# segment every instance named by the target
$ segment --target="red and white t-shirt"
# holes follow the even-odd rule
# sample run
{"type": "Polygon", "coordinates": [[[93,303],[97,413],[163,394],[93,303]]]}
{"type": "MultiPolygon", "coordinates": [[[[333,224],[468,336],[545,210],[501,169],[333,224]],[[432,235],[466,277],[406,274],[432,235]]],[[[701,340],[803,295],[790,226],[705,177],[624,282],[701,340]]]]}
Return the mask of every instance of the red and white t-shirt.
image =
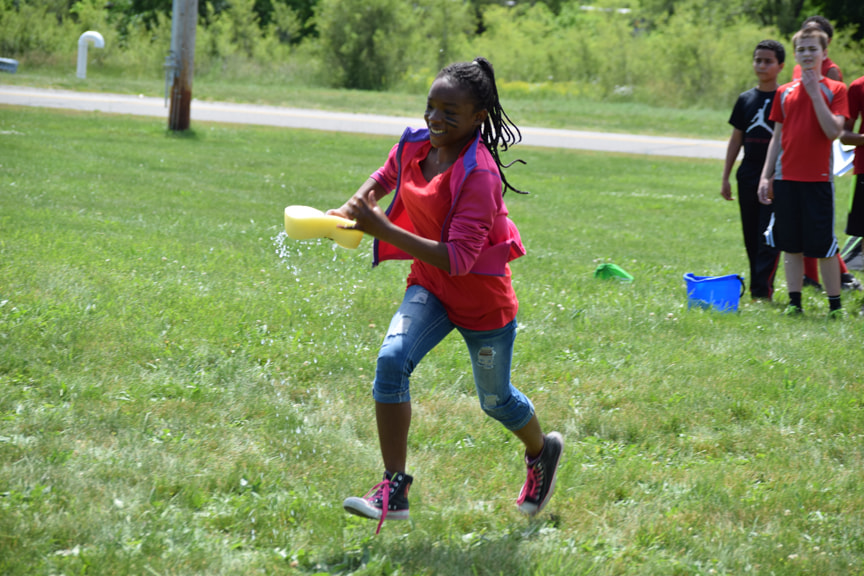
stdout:
{"type": "MultiPolygon", "coordinates": [[[[801,81],[794,81],[779,87],[771,109],[770,120],[782,124],[782,136],[775,171],[775,179],[805,182],[821,182],[832,181],[832,141],[827,138],[820,125],[811,100],[801,81]]],[[[820,82],[821,93],[832,114],[848,117],[848,98],[845,84],[823,77],[820,82]]]]}

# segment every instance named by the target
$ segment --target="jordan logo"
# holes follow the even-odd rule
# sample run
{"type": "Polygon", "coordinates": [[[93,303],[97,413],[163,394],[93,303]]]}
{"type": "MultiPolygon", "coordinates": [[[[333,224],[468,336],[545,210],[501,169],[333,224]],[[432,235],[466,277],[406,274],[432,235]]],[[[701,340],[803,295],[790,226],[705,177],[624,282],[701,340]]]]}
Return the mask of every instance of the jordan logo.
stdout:
{"type": "Polygon", "coordinates": [[[766,122],[766,118],[771,101],[767,99],[764,102],[762,107],[752,119],[750,125],[745,132],[749,132],[760,126],[773,135],[773,130],[766,122]]]}

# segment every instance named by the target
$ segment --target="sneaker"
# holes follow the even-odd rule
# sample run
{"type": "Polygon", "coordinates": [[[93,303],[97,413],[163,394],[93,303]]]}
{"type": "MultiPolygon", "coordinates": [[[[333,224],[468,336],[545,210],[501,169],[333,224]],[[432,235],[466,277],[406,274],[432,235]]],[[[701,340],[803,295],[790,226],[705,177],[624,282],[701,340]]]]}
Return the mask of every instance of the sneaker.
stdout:
{"type": "Polygon", "coordinates": [[[860,281],[850,273],[841,273],[841,286],[843,290],[862,291],[862,285],[860,281]]]}
{"type": "Polygon", "coordinates": [[[789,304],[785,309],[783,313],[786,316],[792,316],[803,315],[803,308],[798,306],[793,305],[789,304]]]}
{"type": "Polygon", "coordinates": [[[809,277],[805,275],[803,279],[803,287],[812,287],[818,291],[822,291],[822,285],[818,281],[814,280],[809,277]]]}
{"type": "Polygon", "coordinates": [[[832,310],[828,312],[828,320],[840,320],[846,317],[846,311],[842,308],[832,310]]]}
{"type": "Polygon", "coordinates": [[[377,484],[363,497],[349,497],[343,503],[343,507],[348,512],[363,517],[379,521],[375,534],[379,534],[382,523],[385,519],[396,520],[407,520],[409,516],[408,492],[414,477],[401,472],[393,475],[385,471],[383,481],[377,484]]]}
{"type": "Polygon", "coordinates": [[[563,438],[559,432],[552,432],[545,436],[543,451],[532,463],[526,455],[527,477],[517,501],[518,507],[520,511],[530,516],[538,514],[546,505],[554,492],[558,467],[563,450],[563,438]]]}

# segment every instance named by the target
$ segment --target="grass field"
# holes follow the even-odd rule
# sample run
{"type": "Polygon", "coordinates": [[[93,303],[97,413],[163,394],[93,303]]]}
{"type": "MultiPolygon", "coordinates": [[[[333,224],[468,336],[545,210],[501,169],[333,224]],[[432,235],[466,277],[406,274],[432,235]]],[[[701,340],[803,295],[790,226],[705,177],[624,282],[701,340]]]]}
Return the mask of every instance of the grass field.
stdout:
{"type": "MultiPolygon", "coordinates": [[[[289,242],[280,237],[284,205],[338,206],[382,162],[393,142],[388,138],[197,123],[191,134],[168,136],[161,120],[0,107],[0,574],[54,574],[661,575],[860,575],[864,556],[864,382],[860,296],[843,293],[849,317],[829,322],[824,295],[807,289],[804,318],[782,317],[783,285],[777,304],[743,302],[739,314],[687,309],[682,274],[744,274],[746,267],[736,205],[719,198],[720,163],[533,149],[513,151],[529,163],[509,170],[509,179],[533,194],[506,198],[530,253],[511,266],[521,306],[513,381],[532,397],[545,428],[561,430],[567,442],[556,495],[539,519],[520,517],[514,503],[524,477],[518,443],[479,410],[461,340],[452,336],[424,360],[414,377],[415,416],[409,447],[409,472],[415,475],[409,523],[387,523],[376,538],[373,523],[343,513],[341,500],[366,491],[381,475],[370,390],[378,344],[403,291],[406,262],[371,268],[369,238],[354,252],[321,241],[289,242]],[[616,262],[636,277],[632,285],[593,279],[593,269],[602,262],[616,262]]],[[[849,177],[838,184],[844,206],[849,177]]]]}

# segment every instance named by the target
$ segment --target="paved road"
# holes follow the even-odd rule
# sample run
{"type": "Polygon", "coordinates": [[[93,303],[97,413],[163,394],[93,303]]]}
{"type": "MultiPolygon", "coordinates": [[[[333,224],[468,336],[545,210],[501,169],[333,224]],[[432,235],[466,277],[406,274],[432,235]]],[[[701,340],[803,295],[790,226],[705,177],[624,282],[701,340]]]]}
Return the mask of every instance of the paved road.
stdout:
{"type": "MultiPolygon", "coordinates": [[[[406,125],[422,125],[420,118],[409,118],[254,105],[208,102],[193,100],[191,110],[191,122],[208,122],[243,123],[284,127],[399,136],[406,125]]],[[[714,159],[724,159],[727,142],[719,141],[540,128],[520,127],[523,137],[522,145],[539,147],[564,148],[637,154],[714,159]]],[[[167,122],[168,111],[164,98],[40,89],[17,86],[0,86],[0,104],[42,107],[161,117],[167,122]]]]}

